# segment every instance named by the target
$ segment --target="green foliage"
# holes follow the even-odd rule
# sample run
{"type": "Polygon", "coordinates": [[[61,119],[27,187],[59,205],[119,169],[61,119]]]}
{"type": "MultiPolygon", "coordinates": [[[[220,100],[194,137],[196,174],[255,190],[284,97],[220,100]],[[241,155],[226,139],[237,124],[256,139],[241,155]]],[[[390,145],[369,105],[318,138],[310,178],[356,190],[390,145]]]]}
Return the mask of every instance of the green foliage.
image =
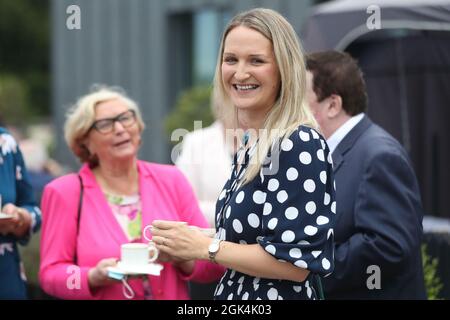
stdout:
{"type": "Polygon", "coordinates": [[[424,243],[421,248],[422,252],[422,257],[424,273],[425,285],[428,297],[429,300],[433,300],[438,299],[441,290],[443,286],[437,274],[438,262],[438,258],[432,258],[427,252],[427,248],[424,243]]]}
{"type": "Polygon", "coordinates": [[[7,125],[17,125],[30,118],[29,110],[27,107],[29,99],[28,98],[28,94],[24,82],[13,76],[0,75],[0,120],[7,125]]]}
{"type": "Polygon", "coordinates": [[[197,86],[199,87],[194,87],[185,91],[179,96],[171,113],[166,119],[165,123],[165,127],[169,137],[173,131],[179,128],[186,129],[191,132],[194,128],[194,121],[202,121],[202,127],[208,126],[215,121],[211,108],[210,98],[212,90],[210,86],[197,86]]]}
{"type": "Polygon", "coordinates": [[[29,95],[32,104],[27,104],[28,113],[38,116],[47,116],[50,112],[50,94],[49,67],[50,45],[49,12],[49,0],[30,1],[28,0],[0,0],[0,76],[7,74],[13,75],[21,80],[25,89],[29,95]]]}

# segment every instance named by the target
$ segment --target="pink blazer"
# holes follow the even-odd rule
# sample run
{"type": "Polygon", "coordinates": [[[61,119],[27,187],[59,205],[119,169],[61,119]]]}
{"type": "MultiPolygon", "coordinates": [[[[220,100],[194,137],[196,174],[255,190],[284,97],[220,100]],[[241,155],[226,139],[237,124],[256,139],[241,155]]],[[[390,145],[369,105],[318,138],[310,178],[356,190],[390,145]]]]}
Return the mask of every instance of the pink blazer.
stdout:
{"type": "MultiPolygon", "coordinates": [[[[84,190],[83,204],[78,237],[76,235],[77,211],[80,191],[79,180],[75,174],[70,174],[54,180],[45,187],[41,204],[43,217],[41,240],[41,262],[39,276],[41,287],[49,294],[64,299],[124,299],[121,283],[106,286],[92,292],[89,288],[87,277],[88,270],[93,267],[103,258],[120,257],[120,245],[129,241],[113,214],[92,172],[86,164],[78,171],[83,180],[84,190]],[[75,249],[78,257],[78,264],[74,265],[75,249]]],[[[181,172],[173,166],[156,164],[138,161],[140,195],[142,203],[142,227],[151,224],[154,219],[185,221],[192,225],[209,227],[200,210],[192,189],[181,172]]],[[[160,276],[148,276],[154,299],[189,299],[187,281],[208,282],[218,279],[226,269],[218,265],[205,261],[197,261],[193,273],[186,277],[169,263],[165,263],[160,276]]],[[[135,293],[135,299],[143,299],[144,295],[141,279],[128,280],[135,293]]]]}

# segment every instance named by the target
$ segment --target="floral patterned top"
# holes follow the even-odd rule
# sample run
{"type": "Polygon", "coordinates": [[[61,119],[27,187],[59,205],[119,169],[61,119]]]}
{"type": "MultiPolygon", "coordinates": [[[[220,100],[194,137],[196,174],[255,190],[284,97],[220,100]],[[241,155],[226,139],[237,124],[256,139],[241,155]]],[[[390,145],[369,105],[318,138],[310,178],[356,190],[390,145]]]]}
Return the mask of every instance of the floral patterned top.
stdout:
{"type": "Polygon", "coordinates": [[[28,242],[32,233],[39,230],[41,223],[41,213],[35,202],[33,192],[21,152],[15,140],[5,129],[0,127],[0,196],[2,201],[2,207],[8,203],[24,208],[31,213],[32,223],[29,234],[20,239],[8,234],[4,235],[0,234],[0,299],[26,299],[25,273],[20,258],[17,244],[26,245],[28,242]]]}
{"type": "Polygon", "coordinates": [[[123,230],[126,235],[130,241],[138,241],[141,237],[141,223],[142,219],[141,206],[141,202],[139,194],[134,195],[132,196],[105,194],[109,204],[116,218],[123,230]]]}

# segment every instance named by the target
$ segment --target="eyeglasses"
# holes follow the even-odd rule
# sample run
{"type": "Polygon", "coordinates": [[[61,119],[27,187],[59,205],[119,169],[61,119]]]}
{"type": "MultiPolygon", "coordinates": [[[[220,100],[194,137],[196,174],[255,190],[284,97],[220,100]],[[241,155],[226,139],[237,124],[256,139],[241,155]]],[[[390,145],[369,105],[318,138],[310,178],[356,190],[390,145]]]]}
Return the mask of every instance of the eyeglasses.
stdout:
{"type": "Polygon", "coordinates": [[[108,134],[114,130],[115,121],[120,122],[123,127],[129,127],[136,123],[136,114],[134,110],[129,110],[122,113],[113,118],[107,118],[98,120],[93,123],[90,129],[94,129],[103,134],[108,134]]]}

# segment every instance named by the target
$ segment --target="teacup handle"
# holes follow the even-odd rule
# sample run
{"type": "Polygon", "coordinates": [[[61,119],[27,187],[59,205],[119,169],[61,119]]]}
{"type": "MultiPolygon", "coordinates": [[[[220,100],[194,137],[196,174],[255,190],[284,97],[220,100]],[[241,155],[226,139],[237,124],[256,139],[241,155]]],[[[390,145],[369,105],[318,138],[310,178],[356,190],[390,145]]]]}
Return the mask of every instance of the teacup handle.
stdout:
{"type": "Polygon", "coordinates": [[[143,235],[144,239],[148,241],[149,242],[153,241],[151,240],[153,239],[148,238],[146,234],[147,229],[151,229],[152,227],[152,225],[148,225],[144,227],[143,230],[143,235]]]}
{"type": "Polygon", "coordinates": [[[148,246],[149,257],[151,255],[149,254],[153,252],[153,254],[149,258],[149,262],[153,262],[157,259],[159,255],[159,251],[156,247],[153,241],[149,241],[148,246]]]}

